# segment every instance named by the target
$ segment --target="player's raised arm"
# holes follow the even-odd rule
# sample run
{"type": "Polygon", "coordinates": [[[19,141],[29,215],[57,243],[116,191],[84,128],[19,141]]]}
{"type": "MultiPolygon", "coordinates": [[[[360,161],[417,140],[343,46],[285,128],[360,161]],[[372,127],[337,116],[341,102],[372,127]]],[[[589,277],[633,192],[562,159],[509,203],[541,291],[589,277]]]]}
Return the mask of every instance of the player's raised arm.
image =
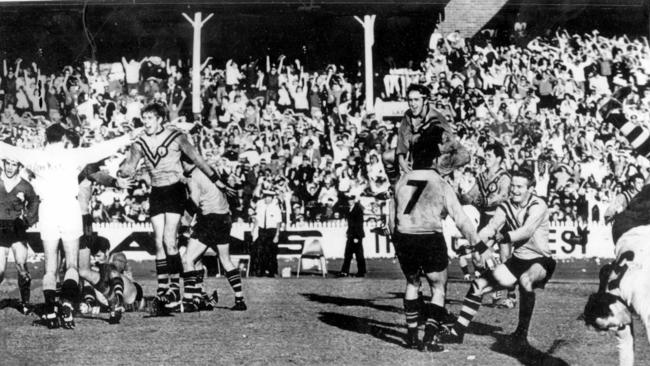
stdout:
{"type": "Polygon", "coordinates": [[[131,177],[135,174],[135,170],[139,161],[143,158],[143,154],[139,144],[134,142],[130,147],[127,157],[121,164],[119,168],[117,173],[118,177],[131,177]]]}
{"type": "Polygon", "coordinates": [[[117,152],[121,148],[127,145],[131,141],[133,134],[128,134],[106,141],[102,142],[86,148],[81,148],[74,152],[75,156],[77,156],[82,166],[84,166],[90,163],[96,162],[109,156],[117,152]]]}
{"type": "Polygon", "coordinates": [[[0,158],[4,159],[15,160],[20,162],[28,168],[33,162],[38,160],[39,151],[31,149],[26,149],[14,146],[1,141],[0,142],[0,158]]]}
{"type": "Polygon", "coordinates": [[[178,137],[178,142],[181,149],[186,156],[191,159],[192,162],[214,183],[228,195],[233,195],[233,189],[227,185],[225,181],[223,181],[221,176],[210,167],[205,161],[194,146],[188,141],[187,136],[183,134],[178,137]]]}

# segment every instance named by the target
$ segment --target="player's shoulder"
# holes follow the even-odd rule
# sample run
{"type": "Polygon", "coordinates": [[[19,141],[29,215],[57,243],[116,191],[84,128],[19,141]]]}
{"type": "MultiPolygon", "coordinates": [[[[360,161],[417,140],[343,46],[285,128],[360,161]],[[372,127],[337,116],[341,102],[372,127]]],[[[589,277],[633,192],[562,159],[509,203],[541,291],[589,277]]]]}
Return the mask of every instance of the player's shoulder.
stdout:
{"type": "Polygon", "coordinates": [[[534,207],[540,209],[547,210],[548,208],[546,202],[543,198],[536,195],[532,195],[530,200],[528,204],[528,208],[532,208],[534,207]]]}

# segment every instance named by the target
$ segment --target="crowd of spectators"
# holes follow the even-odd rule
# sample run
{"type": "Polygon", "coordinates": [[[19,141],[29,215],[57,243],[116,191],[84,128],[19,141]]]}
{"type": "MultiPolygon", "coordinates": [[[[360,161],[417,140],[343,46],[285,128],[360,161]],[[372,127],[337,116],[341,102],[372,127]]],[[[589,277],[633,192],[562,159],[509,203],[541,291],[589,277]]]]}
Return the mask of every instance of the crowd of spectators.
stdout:
{"type": "MultiPolygon", "coordinates": [[[[368,214],[379,214],[384,201],[374,198],[390,187],[380,156],[396,146],[398,119],[377,119],[375,115],[365,113],[361,74],[333,65],[306,71],[299,60],[290,61],[283,55],[276,59],[251,60],[239,66],[233,59],[220,68],[208,59],[201,68],[201,115],[194,116],[190,109],[190,67],[154,56],[103,64],[91,61],[47,75],[36,64],[26,65],[19,59],[10,65],[5,60],[0,86],[0,132],[4,140],[22,146],[39,146],[45,125],[58,121],[79,132],[84,145],[116,136],[139,124],[140,110],[148,102],[162,103],[168,108],[170,124],[188,132],[208,162],[230,173],[230,183],[239,190],[239,198],[231,203],[235,217],[249,221],[262,191],[274,190],[289,222],[333,219],[340,217],[348,196],[362,197],[368,214]]],[[[556,34],[505,44],[495,44],[492,31],[485,31],[471,41],[456,34],[432,34],[428,56],[416,67],[392,70],[383,77],[384,100],[403,100],[406,86],[416,81],[432,90],[432,102],[452,123],[460,140],[472,151],[472,161],[458,177],[459,190],[469,190],[482,168],[482,146],[498,140],[506,149],[506,168],[528,165],[537,175],[537,194],[548,199],[552,220],[603,220],[603,213],[616,194],[628,188],[628,179],[636,174],[649,175],[650,162],[631,151],[625,139],[613,127],[601,123],[596,106],[618,86],[629,85],[635,90],[625,104],[625,112],[632,121],[649,126],[650,91],[647,87],[650,70],[650,46],[646,38],[603,37],[596,31],[590,34],[570,34],[560,29],[556,34]]],[[[95,222],[146,222],[148,185],[146,174],[139,174],[133,188],[125,191],[96,186],[92,205],[95,222]]],[[[119,155],[106,160],[105,167],[114,174],[121,160],[119,155]]]]}

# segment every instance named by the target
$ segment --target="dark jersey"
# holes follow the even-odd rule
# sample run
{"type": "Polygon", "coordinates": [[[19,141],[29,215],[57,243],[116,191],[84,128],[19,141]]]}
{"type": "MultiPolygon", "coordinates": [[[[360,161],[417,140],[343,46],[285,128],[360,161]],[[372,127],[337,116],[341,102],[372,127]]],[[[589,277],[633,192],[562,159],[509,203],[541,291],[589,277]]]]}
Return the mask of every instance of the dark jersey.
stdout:
{"type": "Polygon", "coordinates": [[[634,227],[646,225],[650,225],[650,185],[645,185],[639,193],[635,196],[632,199],[625,210],[615,215],[614,222],[612,226],[612,236],[615,244],[623,234],[634,227]]]}

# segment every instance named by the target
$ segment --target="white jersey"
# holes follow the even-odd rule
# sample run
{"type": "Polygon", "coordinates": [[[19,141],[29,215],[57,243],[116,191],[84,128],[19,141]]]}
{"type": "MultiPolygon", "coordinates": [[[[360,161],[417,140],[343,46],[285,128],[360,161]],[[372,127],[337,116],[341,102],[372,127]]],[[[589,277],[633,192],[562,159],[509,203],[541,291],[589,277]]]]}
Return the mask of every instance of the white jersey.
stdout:
{"type": "Polygon", "coordinates": [[[79,238],[83,233],[81,218],[82,213],[77,198],[79,191],[78,176],[84,166],[102,159],[115,152],[130,141],[129,136],[124,136],[112,140],[97,144],[89,148],[66,149],[60,144],[48,145],[41,149],[24,149],[0,142],[0,157],[19,161],[36,175],[37,191],[41,201],[39,208],[39,229],[42,240],[73,240],[79,238]]]}
{"type": "MultiPolygon", "coordinates": [[[[617,242],[615,248],[616,260],[608,281],[606,290],[618,295],[643,321],[647,332],[650,321],[650,247],[646,239],[650,236],[650,224],[633,228],[624,233],[617,242]]],[[[617,333],[620,365],[632,365],[634,358],[633,336],[629,326],[617,333]]]]}
{"type": "Polygon", "coordinates": [[[0,142],[0,157],[19,161],[35,174],[39,188],[39,195],[42,202],[49,201],[57,201],[72,199],[76,201],[79,188],[78,175],[85,165],[98,161],[112,154],[129,143],[130,137],[127,135],[100,143],[88,148],[67,149],[60,145],[47,145],[41,149],[24,149],[0,142]]]}

